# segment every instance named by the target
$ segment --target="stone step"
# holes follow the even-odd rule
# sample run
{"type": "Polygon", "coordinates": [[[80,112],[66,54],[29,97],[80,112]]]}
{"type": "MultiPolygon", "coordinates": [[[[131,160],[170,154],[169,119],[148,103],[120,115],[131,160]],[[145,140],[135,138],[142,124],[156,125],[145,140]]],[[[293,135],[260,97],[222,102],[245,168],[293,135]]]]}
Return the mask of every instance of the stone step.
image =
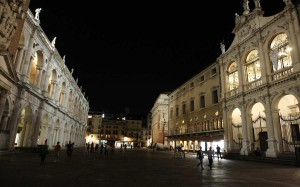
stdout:
{"type": "Polygon", "coordinates": [[[291,165],[300,166],[300,160],[296,161],[296,157],[290,154],[284,155],[281,154],[281,155],[275,158],[271,157],[267,157],[263,156],[262,157],[248,156],[241,155],[238,153],[229,153],[226,157],[226,159],[239,160],[251,161],[262,162],[278,164],[291,165]]]}

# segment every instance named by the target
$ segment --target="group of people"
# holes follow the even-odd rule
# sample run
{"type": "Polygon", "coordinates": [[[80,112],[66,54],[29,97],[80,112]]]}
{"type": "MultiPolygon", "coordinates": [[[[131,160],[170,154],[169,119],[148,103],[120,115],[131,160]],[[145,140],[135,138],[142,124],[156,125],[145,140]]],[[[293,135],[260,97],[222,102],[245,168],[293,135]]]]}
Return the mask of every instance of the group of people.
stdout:
{"type": "MultiPolygon", "coordinates": [[[[200,162],[196,165],[198,166],[201,166],[201,169],[204,170],[203,164],[204,154],[204,153],[201,146],[200,146],[198,151],[197,152],[197,157],[195,158],[199,159],[200,162]]],[[[206,153],[207,155],[209,165],[208,163],[208,165],[211,170],[212,168],[214,153],[214,149],[213,151],[212,147],[209,147],[209,151],[208,149],[206,153]]],[[[220,149],[221,150],[219,146],[217,144],[217,152],[216,152],[218,160],[220,158],[222,159],[221,153],[220,149]]]]}
{"type": "MultiPolygon", "coordinates": [[[[49,153],[48,149],[47,140],[46,138],[45,143],[45,144],[41,146],[40,154],[41,160],[40,162],[42,166],[44,164],[46,157],[49,153]]],[[[60,142],[58,141],[55,146],[54,148],[55,158],[53,162],[55,162],[59,161],[59,159],[61,148],[60,142]]],[[[70,143],[72,142],[70,141],[66,144],[67,152],[67,156],[71,158],[72,156],[73,149],[74,147],[74,143],[70,143]]]]}

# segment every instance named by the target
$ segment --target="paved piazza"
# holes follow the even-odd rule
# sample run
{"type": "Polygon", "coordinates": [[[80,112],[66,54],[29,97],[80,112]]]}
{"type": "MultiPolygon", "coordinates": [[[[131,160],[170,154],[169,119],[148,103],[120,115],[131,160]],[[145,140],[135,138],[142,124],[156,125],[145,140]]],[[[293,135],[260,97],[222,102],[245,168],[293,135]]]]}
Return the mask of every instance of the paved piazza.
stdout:
{"type": "Polygon", "coordinates": [[[44,165],[40,165],[39,153],[0,153],[0,187],[15,187],[19,186],[28,187],[57,187],[64,186],[71,187],[76,186],[104,187],[102,186],[114,187],[118,186],[143,187],[159,187],[163,186],[182,187],[205,186],[227,187],[245,187],[249,186],[262,187],[270,186],[275,187],[300,187],[300,167],[255,162],[220,159],[215,158],[212,170],[208,170],[208,162],[206,157],[203,171],[197,166],[198,160],[194,154],[187,154],[185,158],[174,158],[172,152],[166,151],[155,151],[147,149],[128,149],[125,153],[117,148],[114,153],[110,153],[106,156],[101,156],[96,153],[87,155],[83,148],[75,148],[72,159],[67,158],[65,150],[62,150],[59,162],[54,162],[54,153],[51,151],[47,157],[44,165]]]}

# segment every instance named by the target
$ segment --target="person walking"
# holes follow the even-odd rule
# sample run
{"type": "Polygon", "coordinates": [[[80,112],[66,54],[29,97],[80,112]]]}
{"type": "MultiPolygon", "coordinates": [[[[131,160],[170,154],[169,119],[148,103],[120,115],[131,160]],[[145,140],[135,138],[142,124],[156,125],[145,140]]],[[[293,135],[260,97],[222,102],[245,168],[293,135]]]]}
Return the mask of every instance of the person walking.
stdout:
{"type": "Polygon", "coordinates": [[[73,145],[70,140],[69,143],[67,145],[67,156],[71,158],[72,156],[73,149],[73,145]]]}
{"type": "Polygon", "coordinates": [[[222,160],[220,148],[217,144],[216,151],[217,149],[217,153],[216,153],[217,155],[218,161],[220,157],[222,160]]]}
{"type": "Polygon", "coordinates": [[[55,158],[54,162],[57,162],[59,159],[59,155],[61,148],[59,140],[56,145],[54,150],[55,152],[55,158]]]}
{"type": "Polygon", "coordinates": [[[209,163],[210,171],[212,169],[213,159],[213,152],[212,147],[209,147],[209,151],[208,149],[207,154],[209,163]]]}
{"type": "Polygon", "coordinates": [[[41,145],[40,155],[41,159],[40,164],[43,165],[45,161],[46,157],[49,152],[48,151],[48,145],[41,145]]]}
{"type": "Polygon", "coordinates": [[[201,166],[201,169],[204,170],[203,163],[204,153],[203,155],[202,147],[200,146],[198,151],[197,154],[197,160],[198,158],[200,162],[196,165],[198,166],[201,166]]]}

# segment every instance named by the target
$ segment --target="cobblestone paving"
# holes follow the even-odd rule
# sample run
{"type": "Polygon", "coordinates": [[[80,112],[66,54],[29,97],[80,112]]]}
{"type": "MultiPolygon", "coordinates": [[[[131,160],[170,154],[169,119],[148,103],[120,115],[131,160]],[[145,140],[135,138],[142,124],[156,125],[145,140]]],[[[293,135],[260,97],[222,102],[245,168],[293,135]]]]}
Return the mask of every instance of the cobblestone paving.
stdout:
{"type": "Polygon", "coordinates": [[[54,153],[51,151],[47,157],[44,165],[40,165],[40,158],[38,153],[14,153],[6,154],[0,153],[0,187],[15,187],[19,186],[28,187],[58,187],[62,186],[73,187],[83,187],[87,186],[94,187],[114,187],[118,186],[143,187],[159,187],[163,186],[182,187],[206,186],[221,187],[247,187],[251,186],[256,187],[264,187],[268,186],[277,187],[300,187],[300,167],[262,163],[232,160],[220,159],[214,158],[213,169],[209,170],[207,158],[204,159],[204,170],[197,166],[198,161],[195,154],[186,154],[186,158],[174,158],[173,153],[168,151],[155,151],[147,149],[129,149],[124,152],[117,148],[114,153],[110,153],[106,156],[97,153],[87,154],[83,148],[76,148],[71,159],[66,156],[65,150],[62,150],[59,162],[54,162],[54,153]]]}

